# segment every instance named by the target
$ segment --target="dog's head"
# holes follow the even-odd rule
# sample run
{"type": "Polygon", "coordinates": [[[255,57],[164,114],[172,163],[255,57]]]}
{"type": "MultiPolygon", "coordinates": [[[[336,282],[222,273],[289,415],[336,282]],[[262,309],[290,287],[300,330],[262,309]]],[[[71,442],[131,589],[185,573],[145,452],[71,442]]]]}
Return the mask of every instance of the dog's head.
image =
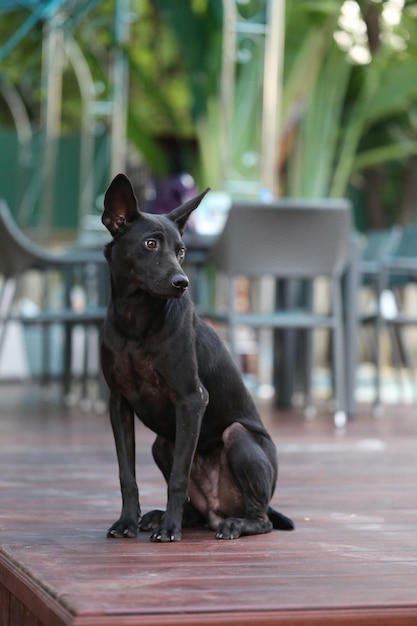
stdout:
{"type": "Polygon", "coordinates": [[[166,299],[182,297],[190,282],[181,267],[185,254],[185,247],[181,237],[190,215],[198,206],[209,189],[178,207],[166,215],[152,215],[140,211],[130,182],[124,174],[118,174],[112,181],[105,194],[102,221],[114,239],[106,248],[106,256],[110,265],[114,281],[119,285],[124,285],[126,293],[131,294],[138,290],[142,290],[154,296],[166,299]]]}

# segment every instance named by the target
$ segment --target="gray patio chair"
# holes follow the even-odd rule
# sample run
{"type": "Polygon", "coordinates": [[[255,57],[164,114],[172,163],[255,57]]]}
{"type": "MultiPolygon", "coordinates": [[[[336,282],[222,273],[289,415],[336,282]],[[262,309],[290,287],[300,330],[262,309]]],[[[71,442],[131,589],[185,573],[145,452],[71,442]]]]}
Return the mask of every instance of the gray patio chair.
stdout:
{"type": "MultiPolygon", "coordinates": [[[[107,284],[107,266],[102,252],[73,250],[60,254],[52,254],[36,244],[23,234],[14,221],[5,202],[0,199],[0,353],[1,355],[8,326],[11,321],[16,321],[25,326],[39,326],[43,332],[43,351],[42,378],[44,383],[48,382],[50,375],[49,361],[50,347],[50,331],[53,325],[61,325],[64,330],[64,346],[61,366],[64,398],[68,396],[73,381],[72,366],[72,338],[73,330],[76,325],[82,325],[86,331],[92,327],[100,327],[105,315],[105,291],[101,286],[100,280],[107,284]],[[42,289],[40,305],[36,312],[28,315],[18,309],[19,289],[23,278],[29,272],[41,273],[42,279],[42,289]],[[79,311],[73,307],[71,295],[74,284],[79,284],[85,297],[85,305],[79,311]],[[51,282],[55,283],[52,302],[51,282]],[[56,302],[56,295],[60,293],[60,301],[56,302]]],[[[84,366],[82,374],[82,395],[86,396],[87,374],[87,349],[84,355],[84,366]]],[[[100,374],[97,368],[97,379],[100,374]]]]}
{"type": "MultiPolygon", "coordinates": [[[[362,238],[360,265],[361,288],[371,296],[370,310],[365,310],[359,314],[362,328],[371,331],[367,349],[375,366],[375,383],[374,414],[378,415],[382,410],[380,402],[381,374],[380,341],[378,333],[382,330],[378,322],[378,316],[384,317],[384,307],[381,308],[381,295],[383,290],[384,273],[382,269],[398,247],[403,231],[402,227],[396,225],[390,228],[367,231],[362,238]]],[[[398,379],[400,378],[400,369],[403,362],[408,362],[408,352],[400,328],[387,325],[388,334],[398,379]]],[[[385,285],[384,288],[390,288],[390,285],[385,285]]]]}
{"type": "MultiPolygon", "coordinates": [[[[224,229],[212,250],[211,258],[218,270],[227,276],[228,287],[227,310],[223,312],[215,311],[213,318],[227,322],[229,344],[232,355],[236,358],[235,330],[238,325],[245,325],[258,329],[262,328],[290,330],[295,329],[310,332],[316,329],[329,329],[332,340],[332,375],[335,406],[334,421],[337,426],[343,426],[347,420],[346,401],[346,360],[344,334],[344,315],[342,297],[342,277],[349,262],[352,232],[350,203],[344,200],[317,201],[282,199],[273,204],[245,203],[233,203],[224,229]],[[235,285],[236,279],[240,274],[253,279],[269,275],[287,285],[293,281],[306,281],[307,286],[320,277],[326,278],[329,284],[330,306],[327,312],[318,312],[314,308],[310,297],[287,301],[285,308],[275,308],[266,313],[255,309],[243,313],[236,310],[235,285]]],[[[311,374],[311,356],[308,352],[304,357],[306,404],[310,404],[311,374]]],[[[207,310],[206,317],[212,317],[207,310]]]]}
{"type": "Polygon", "coordinates": [[[403,291],[405,287],[417,284],[417,227],[414,223],[398,229],[398,235],[396,243],[383,260],[380,266],[378,285],[379,290],[378,297],[379,304],[376,317],[377,348],[376,353],[376,409],[381,411],[381,353],[380,346],[383,329],[385,325],[397,342],[390,345],[394,351],[393,356],[399,363],[408,369],[412,383],[414,399],[415,401],[417,396],[415,369],[413,361],[412,351],[401,333],[407,327],[417,326],[417,316],[411,312],[404,310],[403,299],[403,291]],[[387,315],[381,305],[381,295],[386,290],[391,291],[393,300],[391,310],[387,315]]]}

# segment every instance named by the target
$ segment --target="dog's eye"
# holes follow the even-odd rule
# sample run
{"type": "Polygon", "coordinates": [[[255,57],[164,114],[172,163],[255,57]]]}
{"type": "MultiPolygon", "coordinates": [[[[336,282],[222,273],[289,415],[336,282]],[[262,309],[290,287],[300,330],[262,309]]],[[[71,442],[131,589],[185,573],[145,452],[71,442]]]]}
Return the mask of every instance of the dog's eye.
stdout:
{"type": "Polygon", "coordinates": [[[158,245],[158,243],[156,239],[149,239],[145,241],[145,245],[148,249],[152,250],[157,249],[158,245]]]}
{"type": "Polygon", "coordinates": [[[185,248],[180,248],[178,251],[177,256],[179,261],[182,261],[184,259],[185,255],[185,248]]]}

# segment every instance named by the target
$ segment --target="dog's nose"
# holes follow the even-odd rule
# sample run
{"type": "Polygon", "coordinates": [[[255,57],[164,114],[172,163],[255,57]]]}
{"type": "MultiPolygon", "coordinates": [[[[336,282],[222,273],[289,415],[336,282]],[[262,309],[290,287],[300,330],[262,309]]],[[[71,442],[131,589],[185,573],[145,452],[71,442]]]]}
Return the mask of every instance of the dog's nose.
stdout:
{"type": "Polygon", "coordinates": [[[188,287],[189,283],[189,281],[186,275],[184,274],[176,274],[172,279],[172,284],[176,289],[184,291],[188,287]]]}

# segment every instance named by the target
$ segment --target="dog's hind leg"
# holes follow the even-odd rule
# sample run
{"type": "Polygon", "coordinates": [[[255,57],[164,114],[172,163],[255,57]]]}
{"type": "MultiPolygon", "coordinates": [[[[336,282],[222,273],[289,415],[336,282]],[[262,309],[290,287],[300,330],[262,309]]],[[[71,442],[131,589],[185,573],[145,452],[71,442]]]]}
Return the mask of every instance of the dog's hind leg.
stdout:
{"type": "MultiPolygon", "coordinates": [[[[277,475],[277,464],[275,447],[272,441],[266,436],[259,434],[252,433],[240,423],[235,422],[223,432],[224,453],[226,457],[229,471],[240,494],[241,504],[241,511],[236,511],[237,515],[228,516],[219,524],[216,534],[217,539],[234,539],[242,535],[247,535],[267,533],[272,530],[273,525],[268,515],[268,506],[274,491],[277,475]]],[[[227,512],[227,502],[220,503],[220,508],[227,512]]],[[[223,500],[221,492],[219,499],[223,500]]]]}
{"type": "Polygon", "coordinates": [[[120,518],[108,529],[107,536],[112,538],[127,537],[136,537],[140,513],[138,490],[135,473],[135,444],[134,415],[130,406],[123,398],[112,395],[110,399],[110,417],[115,440],[119,468],[119,472],[122,500],[122,512],[120,518]]]}

